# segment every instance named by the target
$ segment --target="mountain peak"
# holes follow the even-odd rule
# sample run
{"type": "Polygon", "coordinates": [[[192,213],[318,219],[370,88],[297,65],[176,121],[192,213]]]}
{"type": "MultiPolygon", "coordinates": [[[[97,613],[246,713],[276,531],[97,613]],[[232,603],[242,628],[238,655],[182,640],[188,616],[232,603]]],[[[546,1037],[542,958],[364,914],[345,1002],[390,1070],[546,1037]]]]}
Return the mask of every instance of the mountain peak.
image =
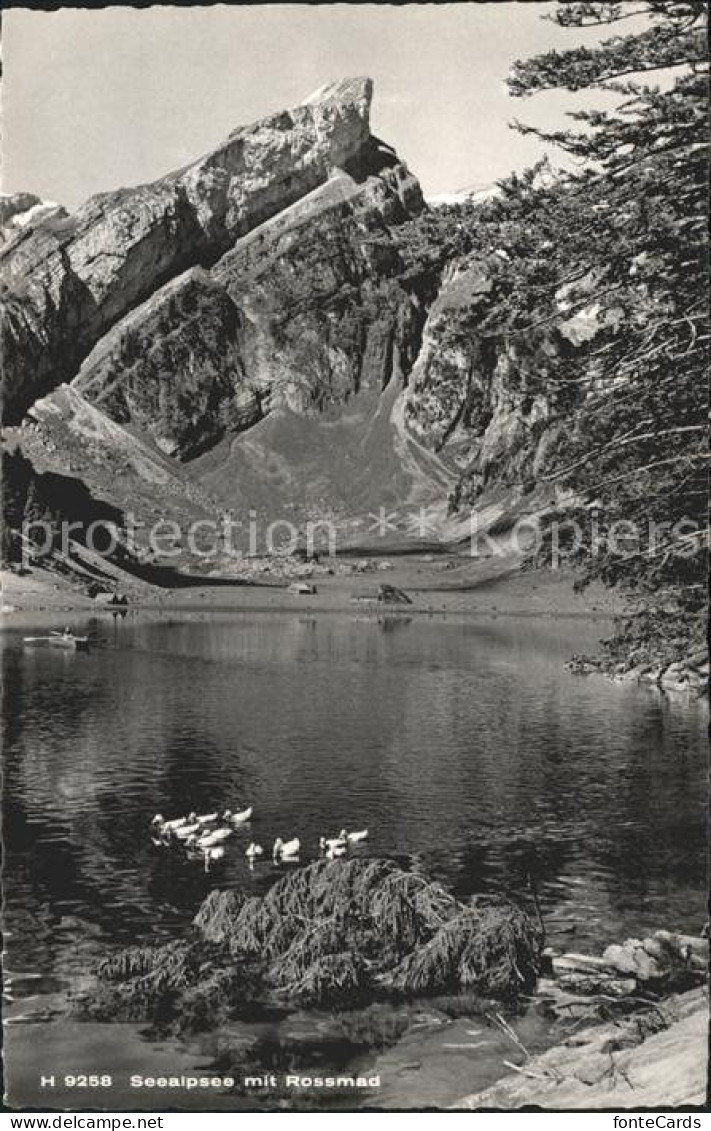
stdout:
{"type": "Polygon", "coordinates": [[[313,105],[331,102],[344,103],[349,103],[362,108],[364,115],[369,115],[373,92],[373,80],[367,77],[360,76],[341,79],[321,86],[311,93],[304,101],[303,105],[313,105]]]}
{"type": "Polygon", "coordinates": [[[352,77],[335,81],[318,88],[302,104],[302,108],[308,108],[320,139],[324,141],[328,139],[330,160],[336,165],[342,165],[364,144],[370,135],[370,111],[373,93],[373,81],[366,77],[352,77]]]}
{"type": "MultiPolygon", "coordinates": [[[[38,222],[21,242],[16,238],[1,246],[4,273],[18,285],[12,296],[18,316],[3,332],[18,335],[23,344],[6,352],[13,359],[5,369],[5,420],[18,421],[37,397],[63,381],[72,380],[93,347],[108,330],[170,280],[191,267],[211,266],[242,238],[342,174],[364,180],[398,164],[393,151],[384,156],[371,136],[369,121],[373,84],[368,77],[349,77],[324,85],[303,103],[236,129],[217,147],[190,164],[150,184],[95,195],[61,225],[38,222]],[[68,302],[49,300],[57,288],[72,286],[81,297],[81,307],[69,313],[68,302]],[[72,317],[71,333],[63,320],[72,317]]],[[[396,213],[406,214],[421,207],[421,189],[403,166],[398,176],[383,189],[396,213]]]]}

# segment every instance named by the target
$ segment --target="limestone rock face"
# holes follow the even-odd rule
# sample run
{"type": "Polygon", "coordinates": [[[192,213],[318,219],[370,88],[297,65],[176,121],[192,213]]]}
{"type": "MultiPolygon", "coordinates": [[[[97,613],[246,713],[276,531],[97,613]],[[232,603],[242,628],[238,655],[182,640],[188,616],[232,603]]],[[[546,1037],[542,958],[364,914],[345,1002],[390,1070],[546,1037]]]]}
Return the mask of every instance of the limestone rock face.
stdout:
{"type": "Polygon", "coordinates": [[[445,513],[447,496],[472,501],[490,484],[518,487],[543,469],[555,443],[554,406],[530,391],[554,354],[573,350],[596,331],[596,310],[573,313],[570,294],[559,293],[560,324],[524,341],[486,331],[486,321],[507,268],[505,253],[475,253],[444,268],[423,252],[414,218],[425,208],[419,184],[392,148],[370,132],[371,81],[357,77],[322,87],[298,106],[234,130],[222,144],[185,168],[149,184],[95,195],[72,216],[28,193],[0,199],[3,305],[0,329],[4,384],[4,422],[28,457],[44,471],[76,475],[98,496],[154,514],[156,500],[176,513],[255,504],[311,514],[366,514],[376,506],[432,505],[445,513]]]}
{"type": "Polygon", "coordinates": [[[571,353],[601,329],[595,308],[570,318],[562,304],[560,320],[523,337],[489,330],[484,323],[495,298],[500,264],[495,253],[451,267],[445,274],[439,294],[429,310],[422,337],[422,347],[408,383],[405,417],[409,431],[430,448],[449,451],[464,470],[467,498],[471,503],[488,484],[521,485],[543,473],[553,452],[560,428],[561,406],[555,403],[555,391],[542,395],[539,391],[553,360],[571,353]]]}
{"type": "Polygon", "coordinates": [[[62,206],[53,202],[43,201],[32,193],[0,194],[0,247],[7,243],[19,231],[32,227],[51,216],[59,217],[68,215],[62,206]]]}
{"type": "MultiPolygon", "coordinates": [[[[78,478],[97,496],[152,520],[158,508],[179,518],[240,505],[285,506],[289,513],[366,513],[376,503],[438,500],[453,474],[408,437],[401,415],[402,393],[417,354],[430,293],[410,271],[408,223],[425,207],[419,184],[391,147],[370,134],[371,80],[354,78],[320,89],[298,107],[234,131],[223,145],[188,167],[148,185],[97,195],[71,216],[53,214],[14,232],[0,253],[5,292],[2,330],[6,432],[38,469],[78,478]]],[[[30,195],[6,207],[7,216],[38,207],[30,195]]]]}
{"type": "MultiPolygon", "coordinates": [[[[403,265],[391,228],[409,217],[411,179],[403,166],[373,174],[360,183],[346,173],[333,179],[292,208],[237,243],[212,270],[245,316],[245,368],[272,406],[286,406],[300,413],[344,404],[352,394],[367,389],[382,391],[393,375],[409,367],[423,316],[414,297],[398,281],[403,265]]],[[[416,206],[422,203],[417,192],[416,206]]]]}
{"type": "Polygon", "coordinates": [[[369,115],[372,85],[369,79],[352,79],[324,88],[304,104],[234,131],[223,144],[187,168],[149,185],[94,196],[71,217],[53,217],[17,235],[0,250],[0,267],[6,292],[1,334],[4,365],[4,409],[6,422],[15,423],[38,395],[73,377],[91,348],[112,325],[175,276],[193,266],[210,266],[239,238],[325,182],[339,169],[347,167],[355,176],[368,172],[370,132],[369,115]]]}
{"type": "Polygon", "coordinates": [[[172,280],[114,325],[85,359],[72,387],[119,424],[130,423],[150,435],[163,452],[186,459],[215,444],[226,433],[238,433],[273,408],[286,407],[303,414],[340,406],[361,390],[381,391],[391,379],[408,371],[417,351],[424,313],[416,297],[401,285],[402,262],[394,232],[423,205],[419,185],[388,148],[371,139],[361,148],[357,171],[338,170],[324,183],[235,242],[210,271],[195,267],[172,280]]]}
{"type": "Polygon", "coordinates": [[[117,424],[132,424],[152,439],[163,452],[183,459],[194,455],[228,431],[250,426],[260,417],[259,398],[246,378],[241,355],[243,330],[241,315],[224,290],[202,268],[193,268],[163,287],[104,336],[86,359],[71,386],[86,400],[98,407],[117,424]]]}
{"type": "Polygon", "coordinates": [[[41,199],[32,193],[22,192],[18,193],[0,193],[0,227],[4,228],[9,227],[14,217],[22,214],[41,203],[41,199]]]}
{"type": "MultiPolygon", "coordinates": [[[[411,376],[405,410],[408,428],[423,443],[439,451],[450,438],[459,424],[466,428],[473,423],[472,413],[480,412],[484,391],[481,386],[483,372],[487,369],[488,359],[483,356],[483,348],[466,329],[470,320],[477,320],[484,314],[494,283],[494,276],[484,263],[475,263],[464,270],[452,269],[445,276],[442,287],[429,312],[423,334],[422,347],[411,376]]],[[[480,422],[485,428],[487,420],[480,422]]]]}

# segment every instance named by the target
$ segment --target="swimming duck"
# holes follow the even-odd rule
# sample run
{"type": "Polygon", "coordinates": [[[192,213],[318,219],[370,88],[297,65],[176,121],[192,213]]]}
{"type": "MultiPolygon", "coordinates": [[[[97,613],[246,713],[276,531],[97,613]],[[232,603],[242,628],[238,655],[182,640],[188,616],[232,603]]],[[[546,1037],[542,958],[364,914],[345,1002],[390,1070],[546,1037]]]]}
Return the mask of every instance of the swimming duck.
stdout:
{"type": "Polygon", "coordinates": [[[188,821],[190,823],[196,823],[201,826],[212,824],[218,821],[219,817],[219,813],[216,811],[209,814],[199,815],[193,812],[194,813],[189,814],[188,821]]]}
{"type": "Polygon", "coordinates": [[[161,832],[165,832],[170,833],[182,827],[188,823],[188,819],[185,817],[178,818],[167,822],[159,812],[152,818],[151,825],[157,828],[161,832]]]}
{"type": "Polygon", "coordinates": [[[245,851],[245,854],[251,861],[263,855],[264,850],[262,846],[252,842],[245,851]]]}
{"type": "Polygon", "coordinates": [[[366,829],[355,832],[348,832],[344,829],[342,829],[339,835],[340,839],[345,840],[348,844],[357,843],[367,839],[368,835],[368,830],[366,829]]]}
{"type": "Polygon", "coordinates": [[[170,830],[170,834],[181,841],[187,840],[200,830],[201,826],[196,823],[191,824],[187,824],[176,829],[170,830]]]}
{"type": "Polygon", "coordinates": [[[347,855],[347,844],[334,842],[326,850],[326,857],[329,859],[333,859],[347,855]]]}
{"type": "Polygon", "coordinates": [[[284,859],[293,859],[298,857],[300,848],[300,840],[295,838],[285,842],[279,837],[274,842],[272,855],[275,862],[284,859]]]}
{"type": "Polygon", "coordinates": [[[219,827],[212,831],[204,833],[200,835],[197,842],[199,847],[203,848],[207,848],[220,843],[228,839],[233,835],[233,829],[225,827],[219,827]]]}
{"type": "Polygon", "coordinates": [[[211,847],[203,848],[204,867],[205,873],[209,872],[211,864],[223,858],[225,854],[225,848],[222,846],[215,846],[211,847]]]}
{"type": "Polygon", "coordinates": [[[244,810],[233,814],[230,810],[225,810],[222,816],[222,820],[228,822],[234,826],[243,824],[249,821],[253,812],[253,807],[250,806],[244,810]]]}
{"type": "Polygon", "coordinates": [[[327,853],[335,848],[346,847],[347,842],[344,836],[329,839],[321,836],[319,840],[319,847],[321,851],[327,853]]]}

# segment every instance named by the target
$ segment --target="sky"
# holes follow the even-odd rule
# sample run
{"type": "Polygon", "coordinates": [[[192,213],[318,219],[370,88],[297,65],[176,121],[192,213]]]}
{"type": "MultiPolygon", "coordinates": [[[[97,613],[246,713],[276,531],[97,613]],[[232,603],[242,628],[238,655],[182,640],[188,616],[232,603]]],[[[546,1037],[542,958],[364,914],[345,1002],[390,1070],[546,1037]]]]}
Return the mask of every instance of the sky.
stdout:
{"type": "MultiPolygon", "coordinates": [[[[12,9],[3,14],[2,191],[28,191],[72,209],[92,193],[149,181],[193,160],[220,142],[233,128],[299,102],[324,83],[351,75],[369,75],[375,80],[372,131],[393,146],[418,177],[427,196],[483,185],[531,164],[543,154],[540,142],[508,129],[512,117],[550,128],[565,124],[564,110],[580,104],[580,96],[553,91],[524,100],[510,98],[504,81],[512,61],[546,50],[598,42],[599,30],[564,30],[541,18],[556,5],[535,0],[482,3],[281,5],[75,9],[46,12],[12,9]]],[[[557,151],[550,152],[555,164],[564,160],[557,151]]]]}

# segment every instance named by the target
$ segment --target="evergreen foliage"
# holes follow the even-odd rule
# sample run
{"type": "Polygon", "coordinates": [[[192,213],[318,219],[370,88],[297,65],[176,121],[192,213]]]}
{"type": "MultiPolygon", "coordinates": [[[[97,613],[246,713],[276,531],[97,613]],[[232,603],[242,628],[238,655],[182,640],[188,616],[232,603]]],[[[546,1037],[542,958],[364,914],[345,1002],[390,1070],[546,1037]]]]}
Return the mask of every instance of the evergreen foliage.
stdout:
{"type": "Polygon", "coordinates": [[[97,966],[95,990],[77,999],[75,1006],[82,1016],[142,1019],[186,1029],[214,1027],[219,1020],[253,1009],[256,1004],[297,1004],[319,1008],[356,1008],[382,998],[473,992],[481,996],[512,1000],[531,988],[538,973],[543,940],[539,927],[519,908],[503,900],[481,899],[464,906],[442,887],[382,859],[321,861],[287,874],[260,897],[244,898],[232,892],[213,891],[205,900],[194,921],[193,933],[187,938],[153,946],[131,947],[108,957],[97,966]]]}
{"type": "Polygon", "coordinates": [[[519,97],[554,87],[576,90],[599,85],[616,92],[621,101],[614,112],[582,110],[572,115],[579,127],[550,135],[551,140],[585,162],[583,173],[564,182],[566,228],[556,242],[569,266],[570,305],[596,303],[604,329],[559,375],[563,383],[580,385],[586,390],[563,437],[550,479],[567,483],[600,513],[601,545],[594,556],[589,547],[578,555],[586,575],[634,584],[661,602],[677,601],[680,618],[705,607],[707,466],[709,453],[707,426],[708,305],[707,186],[708,137],[705,5],[696,1],[670,3],[648,0],[635,4],[561,4],[554,16],[562,27],[614,24],[635,14],[647,16],[649,27],[638,33],[610,38],[597,48],[540,56],[514,68],[509,87],[519,97]],[[641,537],[623,557],[605,541],[605,533],[618,519],[631,520],[641,537]],[[643,84],[640,75],[653,72],[666,78],[664,89],[643,84]]]}
{"type": "MultiPolygon", "coordinates": [[[[575,519],[583,530],[596,532],[569,551],[583,584],[594,577],[638,591],[650,608],[674,605],[686,639],[701,634],[706,592],[707,546],[706,507],[709,448],[707,428],[708,305],[707,184],[708,136],[705,5],[694,0],[671,3],[641,0],[637,3],[562,3],[551,18],[565,28],[616,25],[633,16],[646,17],[644,29],[611,37],[597,46],[548,53],[515,64],[508,83],[513,96],[524,98],[547,89],[604,90],[617,95],[617,108],[573,110],[570,129],[548,132],[515,122],[515,127],[563,149],[578,161],[574,172],[552,174],[548,161],[500,183],[498,196],[482,205],[448,209],[439,218],[442,244],[486,264],[494,283],[489,302],[461,309],[449,332],[481,356],[483,344],[518,357],[519,392],[546,397],[550,422],[560,422],[536,482],[560,488],[566,507],[549,518],[575,519]],[[560,333],[581,317],[592,329],[571,349],[560,333]],[[619,541],[620,520],[629,523],[627,540],[619,541]],[[664,86],[647,85],[650,73],[664,86]]],[[[482,482],[465,473],[452,501],[455,507],[474,502],[482,482]]],[[[531,431],[531,458],[541,432],[531,431]]]]}

